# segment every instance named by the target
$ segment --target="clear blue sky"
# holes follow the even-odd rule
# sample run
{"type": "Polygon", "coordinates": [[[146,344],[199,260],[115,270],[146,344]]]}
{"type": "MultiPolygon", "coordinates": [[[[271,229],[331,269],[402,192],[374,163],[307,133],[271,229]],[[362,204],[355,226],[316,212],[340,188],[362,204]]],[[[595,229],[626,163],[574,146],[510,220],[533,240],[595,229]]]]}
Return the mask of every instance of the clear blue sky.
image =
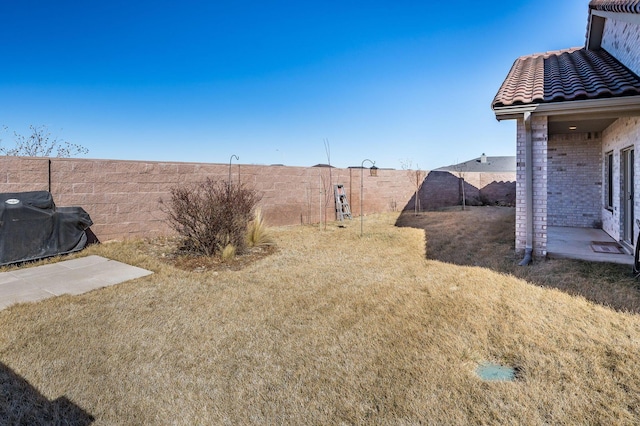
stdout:
{"type": "MultiPolygon", "coordinates": [[[[586,29],[588,0],[404,1],[216,1],[78,1],[20,0],[0,3],[0,124],[24,134],[30,125],[47,125],[53,135],[88,148],[90,158],[228,163],[231,155],[239,155],[240,163],[306,166],[327,162],[323,140],[329,140],[332,165],[343,167],[360,165],[365,158],[375,160],[379,167],[401,168],[402,161],[430,169],[486,155],[515,155],[515,122],[497,122],[489,105],[515,59],[522,55],[583,45],[586,29]]],[[[13,145],[10,132],[0,135],[5,146],[13,145]]]]}

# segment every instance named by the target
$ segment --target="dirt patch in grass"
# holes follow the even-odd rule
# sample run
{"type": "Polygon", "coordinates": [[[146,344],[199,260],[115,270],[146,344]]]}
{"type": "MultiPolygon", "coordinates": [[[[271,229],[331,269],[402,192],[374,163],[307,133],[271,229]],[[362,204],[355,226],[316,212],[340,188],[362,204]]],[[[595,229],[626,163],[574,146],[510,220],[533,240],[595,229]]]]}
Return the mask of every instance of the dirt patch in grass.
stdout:
{"type": "Polygon", "coordinates": [[[468,207],[463,211],[458,207],[432,212],[423,212],[416,215],[412,212],[402,213],[397,222],[397,226],[418,228],[425,230],[426,250],[427,258],[459,265],[484,267],[520,278],[537,285],[559,289],[573,295],[583,296],[589,300],[618,310],[636,313],[640,313],[640,289],[630,266],[607,263],[560,259],[539,260],[526,267],[517,266],[521,258],[515,255],[515,208],[486,206],[484,207],[468,207]]]}
{"type": "Polygon", "coordinates": [[[185,271],[199,272],[214,271],[237,271],[243,269],[257,261],[275,253],[277,249],[275,245],[267,245],[248,248],[244,254],[237,255],[230,259],[222,259],[220,255],[208,256],[198,255],[180,250],[180,242],[178,238],[164,237],[156,237],[158,238],[147,239],[139,242],[139,246],[142,251],[147,254],[154,257],[160,261],[185,271]]]}

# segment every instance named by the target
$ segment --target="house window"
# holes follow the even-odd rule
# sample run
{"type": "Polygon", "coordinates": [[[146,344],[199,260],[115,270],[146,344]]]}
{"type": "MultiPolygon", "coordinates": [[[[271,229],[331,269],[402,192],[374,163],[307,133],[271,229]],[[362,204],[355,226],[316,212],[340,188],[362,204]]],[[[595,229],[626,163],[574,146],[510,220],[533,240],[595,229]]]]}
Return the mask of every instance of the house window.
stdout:
{"type": "Polygon", "coordinates": [[[605,153],[605,183],[604,187],[605,191],[605,208],[609,210],[613,210],[613,152],[605,153]]]}

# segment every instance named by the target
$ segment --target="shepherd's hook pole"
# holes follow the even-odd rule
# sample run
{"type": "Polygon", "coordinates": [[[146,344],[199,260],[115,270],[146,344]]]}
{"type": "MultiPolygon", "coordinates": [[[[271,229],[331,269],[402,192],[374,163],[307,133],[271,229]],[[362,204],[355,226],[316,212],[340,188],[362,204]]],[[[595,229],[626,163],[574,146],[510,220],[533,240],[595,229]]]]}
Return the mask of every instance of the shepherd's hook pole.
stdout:
{"type": "Polygon", "coordinates": [[[376,164],[372,160],[366,159],[362,161],[361,166],[361,177],[360,198],[360,208],[361,226],[361,230],[360,235],[362,238],[363,234],[363,183],[364,167],[364,163],[368,161],[369,162],[374,166],[376,164]]]}
{"type": "Polygon", "coordinates": [[[231,156],[229,162],[229,173],[228,188],[230,192],[231,186],[231,163],[233,158],[235,157],[236,160],[239,161],[239,157],[235,154],[231,156]]]}

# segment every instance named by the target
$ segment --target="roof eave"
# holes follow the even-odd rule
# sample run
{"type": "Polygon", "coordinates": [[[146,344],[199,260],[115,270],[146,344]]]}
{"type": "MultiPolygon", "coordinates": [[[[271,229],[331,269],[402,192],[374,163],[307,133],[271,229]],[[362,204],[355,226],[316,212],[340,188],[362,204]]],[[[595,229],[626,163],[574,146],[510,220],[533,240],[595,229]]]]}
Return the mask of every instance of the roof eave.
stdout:
{"type": "Polygon", "coordinates": [[[494,107],[494,112],[498,121],[505,120],[521,118],[526,112],[549,116],[591,116],[603,118],[614,118],[624,116],[640,115],[640,95],[611,98],[544,103],[530,104],[500,107],[494,107]]]}
{"type": "Polygon", "coordinates": [[[516,105],[500,107],[495,107],[493,108],[497,121],[515,119],[522,117],[524,113],[528,112],[531,113],[535,111],[540,104],[523,104],[521,105],[516,105]]]}

